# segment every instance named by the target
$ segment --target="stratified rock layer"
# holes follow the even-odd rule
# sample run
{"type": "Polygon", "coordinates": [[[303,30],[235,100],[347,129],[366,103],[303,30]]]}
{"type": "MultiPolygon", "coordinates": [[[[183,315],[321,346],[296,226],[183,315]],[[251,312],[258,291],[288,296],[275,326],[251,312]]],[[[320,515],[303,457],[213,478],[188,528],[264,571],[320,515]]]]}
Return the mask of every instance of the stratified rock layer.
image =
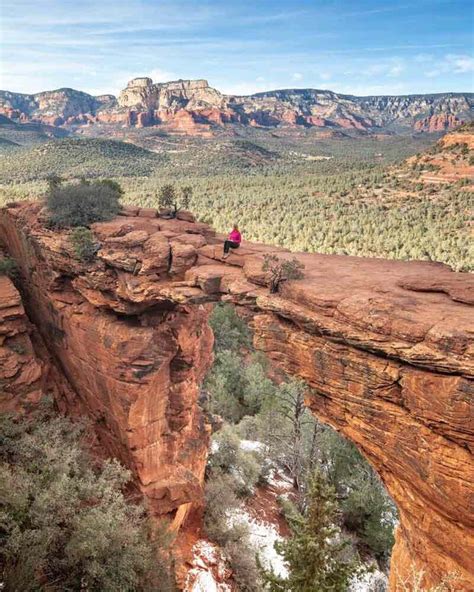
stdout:
{"type": "Polygon", "coordinates": [[[209,302],[224,300],[252,310],[256,346],[287,371],[306,380],[312,388],[306,401],[314,413],[356,443],[378,472],[400,509],[400,523],[392,560],[391,587],[396,591],[415,567],[424,571],[426,584],[436,583],[449,572],[459,572],[458,590],[471,590],[474,586],[474,463],[473,384],[474,278],[435,263],[393,261],[312,254],[296,254],[305,267],[305,279],[284,284],[279,295],[269,295],[261,262],[264,253],[273,252],[284,258],[291,256],[286,250],[246,243],[223,263],[220,240],[207,226],[193,222],[189,214],[183,213],[180,220],[161,220],[155,211],[128,207],[118,219],[92,226],[101,246],[96,263],[84,266],[73,259],[66,231],[59,233],[47,229],[42,222],[41,204],[17,204],[1,211],[0,233],[22,268],[29,297],[27,307],[76,392],[86,414],[93,418],[108,454],[117,455],[134,470],[140,489],[151,499],[156,515],[172,514],[178,527],[193,501],[199,502],[207,447],[207,427],[196,404],[198,384],[210,363],[212,339],[206,324],[209,302]]]}
{"type": "Polygon", "coordinates": [[[24,309],[20,295],[10,279],[5,276],[0,276],[0,409],[2,413],[22,411],[27,405],[36,403],[44,394],[45,377],[47,373],[47,369],[42,361],[37,358],[30,336],[32,328],[24,309]]]}
{"type": "Polygon", "coordinates": [[[55,126],[76,127],[97,124],[118,124],[127,127],[163,126],[165,132],[195,135],[209,135],[212,128],[236,123],[254,127],[297,126],[366,131],[384,128],[395,130],[401,128],[432,132],[449,130],[473,119],[473,93],[454,93],[395,96],[374,96],[360,97],[315,89],[288,89],[271,91],[245,96],[225,95],[209,85],[206,80],[179,80],[154,84],[148,76],[130,80],[117,99],[113,95],[92,96],[82,92],[66,88],[29,95],[0,90],[0,113],[21,122],[33,121],[55,126]]]}

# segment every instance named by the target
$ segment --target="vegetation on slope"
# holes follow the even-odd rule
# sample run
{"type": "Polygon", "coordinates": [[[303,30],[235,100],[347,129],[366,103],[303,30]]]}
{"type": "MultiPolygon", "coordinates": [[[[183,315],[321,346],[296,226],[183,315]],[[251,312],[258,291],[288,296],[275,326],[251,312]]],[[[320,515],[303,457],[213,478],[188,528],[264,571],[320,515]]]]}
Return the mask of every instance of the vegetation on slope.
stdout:
{"type": "MultiPolygon", "coordinates": [[[[256,563],[245,527],[239,524],[229,525],[228,515],[235,511],[246,497],[252,495],[256,486],[266,483],[275,468],[285,471],[294,483],[293,498],[295,507],[289,512],[304,521],[310,504],[311,490],[309,483],[317,468],[325,482],[334,489],[339,509],[336,525],[352,536],[362,554],[370,553],[384,565],[390,556],[397,511],[376,475],[354,446],[331,429],[317,422],[304,405],[304,394],[308,387],[301,381],[287,380],[281,375],[277,383],[270,379],[265,358],[252,351],[250,330],[231,305],[217,305],[211,318],[211,325],[215,334],[215,363],[205,383],[207,410],[225,419],[224,427],[216,433],[209,461],[206,490],[207,503],[205,523],[208,536],[220,544],[229,556],[239,584],[245,590],[256,592],[261,590],[262,582],[256,575],[256,563]],[[241,440],[256,441],[262,445],[249,450],[241,447],[241,440]]],[[[323,577],[326,565],[322,565],[319,574],[323,577]]],[[[286,501],[281,512],[289,510],[286,501]]],[[[354,546],[351,555],[358,555],[354,546]]]]}
{"type": "Polygon", "coordinates": [[[28,147],[49,141],[53,138],[66,138],[70,133],[64,129],[37,123],[26,123],[18,124],[4,116],[0,116],[0,147],[7,148],[18,146],[24,146],[28,147]]]}
{"type": "Polygon", "coordinates": [[[57,415],[48,407],[28,417],[3,417],[0,421],[0,577],[5,589],[26,592],[43,590],[56,591],[130,592],[152,590],[172,591],[174,587],[162,535],[152,544],[144,508],[127,502],[122,490],[130,479],[130,474],[116,460],[109,460],[98,466],[83,447],[85,437],[84,426],[57,415]]]}
{"type": "Polygon", "coordinates": [[[45,179],[52,174],[67,178],[88,178],[126,176],[141,176],[151,174],[162,159],[155,154],[131,144],[109,140],[90,139],[86,140],[67,138],[66,139],[49,141],[27,149],[11,150],[4,154],[0,160],[0,179],[11,183],[45,179]]]}
{"type": "MultiPolygon", "coordinates": [[[[302,134],[298,145],[297,140],[255,130],[244,142],[245,157],[242,161],[242,139],[219,138],[210,142],[204,140],[171,138],[163,140],[163,151],[158,155],[131,145],[105,140],[67,140],[49,143],[30,150],[22,161],[12,152],[0,159],[0,178],[5,182],[0,188],[0,203],[27,198],[38,198],[45,190],[45,183],[37,181],[25,183],[26,179],[41,179],[52,173],[68,176],[114,177],[124,188],[124,201],[146,207],[158,207],[160,189],[168,183],[193,187],[191,210],[220,231],[228,231],[230,223],[237,221],[243,230],[244,239],[279,244],[294,250],[401,259],[420,259],[441,261],[458,270],[474,270],[474,256],[469,247],[469,227],[474,193],[466,180],[449,183],[428,184],[423,181],[424,171],[411,165],[386,167],[387,163],[399,161],[427,143],[427,138],[390,138],[382,140],[357,138],[320,139],[302,134]],[[248,164],[255,161],[255,151],[259,154],[259,165],[248,164]],[[307,156],[325,158],[321,160],[308,160],[307,156]]],[[[461,156],[468,162],[473,152],[469,151],[461,156]]]]}

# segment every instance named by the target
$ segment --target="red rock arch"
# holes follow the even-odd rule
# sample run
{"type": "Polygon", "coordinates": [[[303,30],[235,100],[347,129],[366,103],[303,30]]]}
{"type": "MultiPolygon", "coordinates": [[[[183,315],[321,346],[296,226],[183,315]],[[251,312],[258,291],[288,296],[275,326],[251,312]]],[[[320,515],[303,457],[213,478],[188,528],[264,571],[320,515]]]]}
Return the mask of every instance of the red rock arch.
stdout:
{"type": "Polygon", "coordinates": [[[473,403],[473,278],[438,264],[302,254],[297,256],[305,266],[305,279],[285,284],[279,295],[269,295],[261,268],[262,254],[270,250],[286,257],[285,251],[248,243],[223,264],[220,241],[209,227],[195,223],[187,213],[182,220],[159,220],[156,211],[130,208],[114,221],[93,226],[102,244],[96,264],[84,266],[73,259],[66,233],[53,232],[43,226],[41,204],[16,205],[0,212],[0,237],[22,268],[26,308],[48,346],[51,361],[67,380],[71,391],[57,390],[59,403],[70,412],[86,413],[96,423],[98,435],[106,453],[120,457],[135,473],[137,485],[150,500],[156,514],[172,516],[178,529],[191,508],[200,502],[209,431],[197,404],[198,385],[211,362],[212,336],[206,325],[210,302],[221,299],[249,309],[254,314],[255,344],[289,373],[304,378],[314,389],[308,404],[316,415],[355,442],[378,472],[398,506],[401,518],[392,559],[391,590],[397,590],[397,578],[406,579],[412,564],[426,572],[426,583],[434,583],[451,571],[459,572],[459,589],[469,590],[474,588],[474,475],[472,453],[474,446],[473,403]]]}

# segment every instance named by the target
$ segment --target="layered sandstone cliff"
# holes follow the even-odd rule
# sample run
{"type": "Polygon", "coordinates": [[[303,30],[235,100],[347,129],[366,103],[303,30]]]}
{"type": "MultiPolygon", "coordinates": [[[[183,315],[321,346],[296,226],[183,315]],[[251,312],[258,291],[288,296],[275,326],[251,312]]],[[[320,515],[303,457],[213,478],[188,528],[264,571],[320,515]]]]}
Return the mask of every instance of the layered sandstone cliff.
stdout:
{"type": "Polygon", "coordinates": [[[266,127],[295,126],[373,131],[382,130],[446,131],[472,119],[474,101],[472,93],[451,93],[424,95],[360,97],[315,89],[290,89],[271,91],[245,96],[225,95],[209,85],[206,80],[180,80],[155,84],[149,77],[140,77],[130,81],[117,99],[111,95],[93,96],[68,88],[28,95],[0,90],[0,113],[22,122],[33,121],[75,129],[77,126],[98,124],[141,127],[162,126],[165,131],[194,134],[209,132],[208,126],[220,127],[232,124],[266,127]],[[183,128],[184,118],[187,122],[183,128]]]}
{"type": "Polygon", "coordinates": [[[459,573],[458,590],[474,588],[474,500],[473,343],[474,280],[469,274],[455,273],[441,264],[305,254],[296,255],[305,266],[305,279],[286,283],[278,295],[269,295],[261,255],[271,251],[287,258],[288,251],[248,243],[223,263],[219,238],[206,226],[183,214],[184,220],[161,220],[155,211],[128,207],[116,220],[92,226],[101,246],[96,263],[85,266],[74,260],[65,230],[59,233],[45,228],[41,204],[16,204],[0,213],[0,237],[21,266],[28,311],[75,392],[74,400],[93,421],[107,454],[116,455],[134,471],[139,488],[151,500],[155,515],[172,517],[177,528],[192,505],[199,504],[206,454],[208,427],[197,404],[198,385],[210,363],[212,340],[207,324],[208,303],[224,299],[252,312],[256,346],[287,371],[306,380],[312,388],[307,401],[314,414],[354,441],[376,469],[399,507],[400,521],[392,562],[391,587],[396,591],[414,566],[425,571],[427,584],[435,583],[449,572],[459,573]]]}

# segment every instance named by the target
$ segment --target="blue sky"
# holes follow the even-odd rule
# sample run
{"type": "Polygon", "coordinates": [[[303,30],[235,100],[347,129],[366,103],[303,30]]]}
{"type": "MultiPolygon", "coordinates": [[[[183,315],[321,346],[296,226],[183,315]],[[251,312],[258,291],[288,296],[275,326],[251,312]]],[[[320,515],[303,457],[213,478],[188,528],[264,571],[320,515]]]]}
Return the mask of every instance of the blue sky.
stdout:
{"type": "Polygon", "coordinates": [[[205,78],[222,92],[242,94],[277,88],[303,87],[324,88],[351,94],[396,94],[474,90],[473,4],[471,0],[286,0],[198,0],[1,0],[1,89],[27,93],[63,87],[71,87],[95,94],[110,92],[116,94],[134,76],[151,76],[155,82],[183,78],[205,78]]]}

